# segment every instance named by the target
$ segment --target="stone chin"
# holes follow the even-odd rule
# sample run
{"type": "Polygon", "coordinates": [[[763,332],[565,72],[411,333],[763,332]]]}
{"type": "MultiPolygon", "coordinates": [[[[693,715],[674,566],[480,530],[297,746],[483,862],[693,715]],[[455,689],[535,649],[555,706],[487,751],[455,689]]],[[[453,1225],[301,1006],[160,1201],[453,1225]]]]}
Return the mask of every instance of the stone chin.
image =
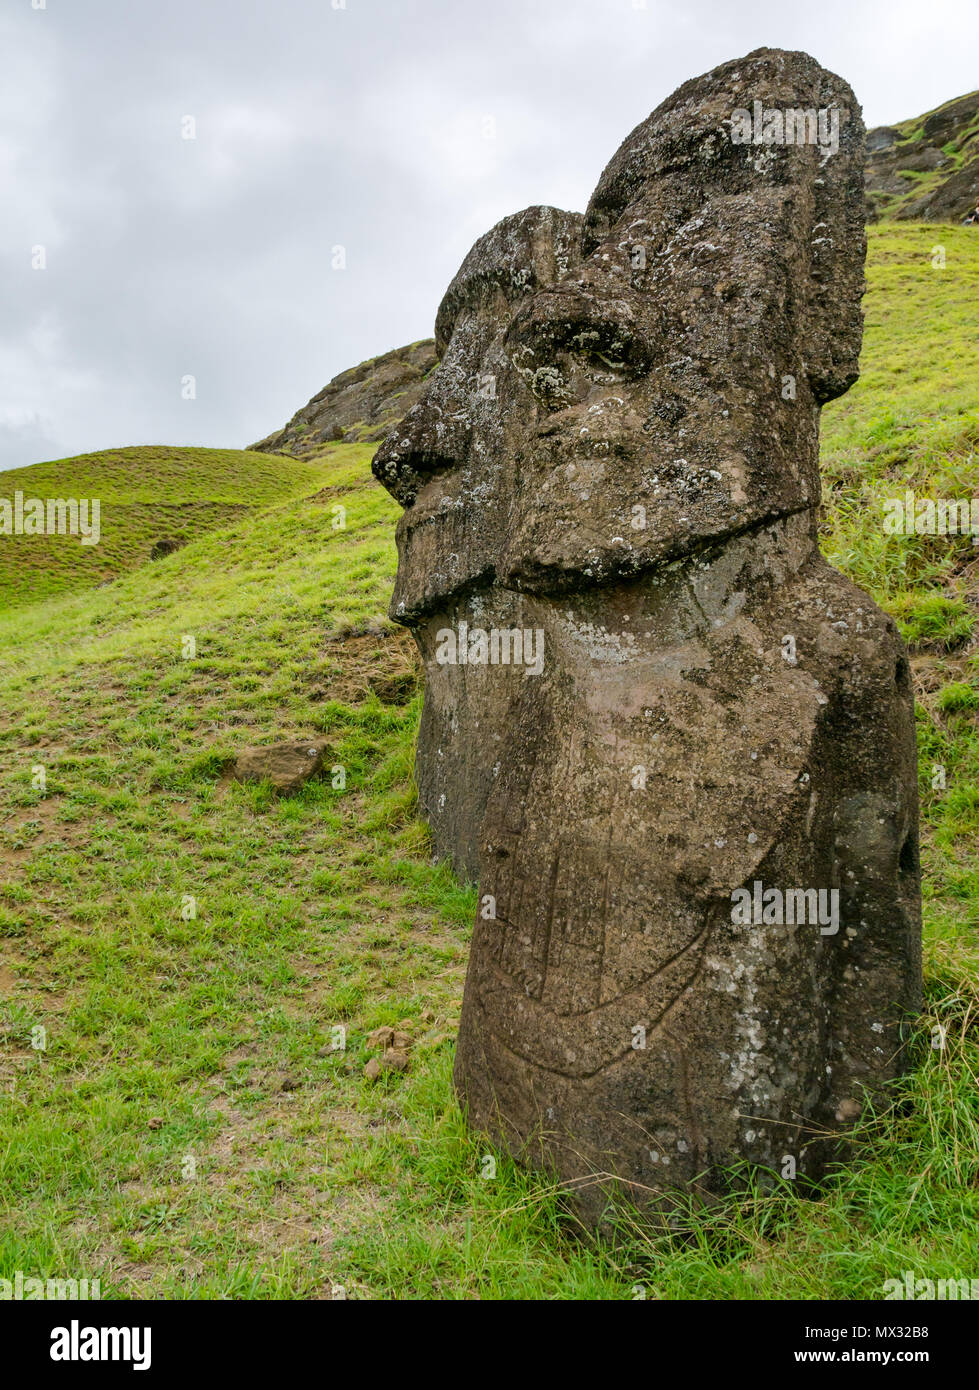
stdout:
{"type": "Polygon", "coordinates": [[[684,525],[654,516],[644,531],[633,529],[628,507],[611,509],[586,526],[557,525],[550,519],[530,516],[516,532],[496,570],[499,585],[528,594],[557,597],[650,574],[672,572],[693,559],[709,561],[741,538],[757,535],[798,517],[815,545],[815,531],[808,506],[797,501],[776,507],[733,508],[723,495],[686,508],[684,525]]]}
{"type": "Polygon", "coordinates": [[[449,505],[442,509],[436,508],[419,511],[417,507],[406,510],[398,524],[396,534],[399,561],[397,575],[389,610],[392,621],[414,628],[432,614],[445,608],[461,595],[476,589],[485,589],[492,585],[495,574],[492,558],[486,546],[472,536],[479,531],[478,517],[466,517],[464,508],[449,505]]]}
{"type": "Polygon", "coordinates": [[[500,554],[483,547],[452,549],[445,539],[452,534],[451,514],[434,513],[418,518],[407,512],[398,526],[399,570],[389,610],[391,619],[410,628],[472,595],[504,590],[554,600],[650,575],[681,572],[687,562],[713,563],[726,549],[792,521],[815,544],[815,529],[809,509],[803,505],[733,510],[722,501],[687,509],[691,518],[685,533],[678,534],[674,525],[652,526],[643,534],[632,529],[628,513],[596,518],[594,526],[556,525],[553,519],[529,515],[500,554]]]}

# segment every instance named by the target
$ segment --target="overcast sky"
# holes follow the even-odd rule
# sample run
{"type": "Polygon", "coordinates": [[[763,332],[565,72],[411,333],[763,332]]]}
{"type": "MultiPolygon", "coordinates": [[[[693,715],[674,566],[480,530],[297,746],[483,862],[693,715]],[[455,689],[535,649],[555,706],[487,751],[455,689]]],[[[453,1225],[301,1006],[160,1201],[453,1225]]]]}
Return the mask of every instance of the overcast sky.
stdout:
{"type": "Polygon", "coordinates": [[[245,0],[0,0],[0,469],[122,444],[169,443],[242,447],[279,427],[336,373],[372,355],[431,334],[437,302],[471,243],[501,217],[535,202],[582,210],[602,169],[625,135],[683,80],[762,45],[804,49],[852,83],[870,125],[902,120],[973,89],[979,81],[979,35],[974,0],[670,0],[245,0]],[[196,378],[196,400],[182,399],[181,381],[196,378]],[[42,246],[47,268],[34,269],[42,246]]]}

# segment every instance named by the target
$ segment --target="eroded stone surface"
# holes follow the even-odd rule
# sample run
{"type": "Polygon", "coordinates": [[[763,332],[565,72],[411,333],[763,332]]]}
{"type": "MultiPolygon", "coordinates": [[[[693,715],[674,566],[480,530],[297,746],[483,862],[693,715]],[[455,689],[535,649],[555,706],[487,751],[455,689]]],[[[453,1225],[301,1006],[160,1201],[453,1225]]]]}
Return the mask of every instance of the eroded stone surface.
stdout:
{"type": "Polygon", "coordinates": [[[235,779],[244,782],[270,782],[279,795],[291,795],[300,790],[303,785],[321,772],[328,752],[328,746],[320,741],[314,741],[250,747],[242,750],[236,757],[232,771],[235,779]]]}
{"type": "Polygon", "coordinates": [[[606,1198],[595,1174],[612,1174],[640,1200],[691,1182],[710,1192],[740,1160],[816,1178],[836,1149],[830,1139],[904,1066],[903,1028],[920,997],[920,911],[913,703],[904,648],[891,619],[823,560],[816,546],[819,408],[855,381],[861,336],[863,125],[851,89],[804,54],[762,50],[685,84],[627,138],[603,174],[584,216],[536,207],[504,220],[474,246],[444,298],[435,329],[441,363],[422,398],[376,454],[374,473],[404,506],[392,616],[412,629],[427,671],[416,775],[437,848],[481,888],[457,1053],[456,1083],[472,1123],[525,1162],[556,1168],[594,1219],[606,1198]],[[734,143],[732,112],[761,107],[836,110],[837,147],[734,143]],[[814,920],[792,925],[734,920],[739,895],[803,893],[814,920]],[[836,917],[815,917],[820,889],[836,917]]]}

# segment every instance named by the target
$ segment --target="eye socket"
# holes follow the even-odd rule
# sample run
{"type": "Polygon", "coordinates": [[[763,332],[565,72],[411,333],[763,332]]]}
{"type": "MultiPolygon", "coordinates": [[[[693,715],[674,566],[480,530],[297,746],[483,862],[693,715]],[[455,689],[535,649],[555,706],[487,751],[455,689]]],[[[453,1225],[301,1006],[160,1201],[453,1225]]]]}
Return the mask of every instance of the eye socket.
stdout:
{"type": "Polygon", "coordinates": [[[534,395],[545,409],[551,412],[562,410],[574,403],[575,396],[572,365],[565,356],[556,356],[548,354],[550,360],[523,372],[534,395]]]}
{"type": "Polygon", "coordinates": [[[569,355],[600,371],[613,371],[634,377],[649,371],[649,357],[634,327],[632,311],[624,300],[585,295],[542,294],[535,297],[516,318],[509,334],[511,341],[524,348],[530,347],[537,356],[547,358],[569,355]]]}

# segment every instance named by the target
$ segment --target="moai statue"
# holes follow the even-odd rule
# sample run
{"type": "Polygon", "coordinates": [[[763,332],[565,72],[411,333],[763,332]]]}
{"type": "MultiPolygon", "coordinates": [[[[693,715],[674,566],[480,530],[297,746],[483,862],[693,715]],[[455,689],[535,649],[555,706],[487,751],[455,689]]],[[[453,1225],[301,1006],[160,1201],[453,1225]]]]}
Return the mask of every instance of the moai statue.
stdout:
{"type": "Polygon", "coordinates": [[[611,1189],[656,1204],[677,1187],[709,1196],[741,1166],[814,1180],[845,1151],[845,1131],[906,1065],[905,1036],[920,996],[920,896],[913,702],[908,661],[894,622],[818,553],[818,410],[857,379],[863,284],[863,123],[851,88],[803,54],[762,49],[685,84],[626,139],[602,176],[584,217],[537,207],[503,221],[474,246],[443,300],[435,330],[441,362],[427,394],[376,454],[374,473],[404,506],[392,616],[415,633],[427,674],[416,778],[437,849],[480,889],[456,1061],[456,1084],[471,1124],[518,1158],[564,1180],[587,1218],[597,1221],[611,1189]]]}

